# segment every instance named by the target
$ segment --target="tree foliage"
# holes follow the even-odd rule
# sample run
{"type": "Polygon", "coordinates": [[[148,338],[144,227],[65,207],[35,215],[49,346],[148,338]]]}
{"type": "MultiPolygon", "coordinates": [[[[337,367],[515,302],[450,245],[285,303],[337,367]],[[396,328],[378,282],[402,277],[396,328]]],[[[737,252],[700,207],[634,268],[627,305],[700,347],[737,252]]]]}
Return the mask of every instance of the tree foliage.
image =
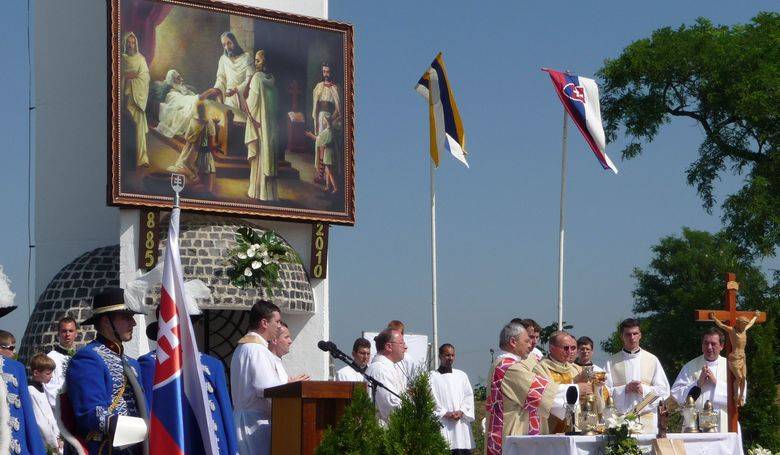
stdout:
{"type": "Polygon", "coordinates": [[[375,409],[365,389],[360,386],[356,391],[350,403],[345,409],[344,414],[337,425],[326,430],[322,442],[316,451],[317,455],[380,455],[383,449],[384,433],[375,415],[375,409]]]}
{"type": "Polygon", "coordinates": [[[607,59],[598,74],[603,83],[602,109],[608,140],[613,141],[622,128],[629,142],[621,154],[626,160],[642,154],[644,143],[652,142],[662,127],[676,117],[692,119],[702,128],[704,134],[697,159],[687,168],[687,182],[696,188],[707,211],[715,205],[714,183],[726,172],[745,175],[743,187],[725,199],[723,220],[728,234],[741,247],[761,256],[773,255],[780,242],[780,125],[778,111],[780,99],[780,13],[762,12],[749,23],[729,26],[715,26],[709,21],[700,17],[693,26],[667,27],[654,31],[650,37],[633,42],[616,59],[607,59]]]}
{"type": "MultiPolygon", "coordinates": [[[[665,237],[652,248],[654,255],[647,269],[635,269],[633,275],[637,283],[633,294],[635,301],[633,309],[642,319],[643,347],[657,354],[671,383],[685,363],[701,354],[701,334],[710,324],[694,321],[694,309],[722,309],[726,272],[734,272],[740,285],[738,295],[738,308],[767,311],[769,318],[767,323],[753,326],[748,335],[748,402],[741,415],[745,441],[759,442],[766,447],[780,448],[780,438],[777,432],[780,425],[780,417],[775,403],[775,378],[780,378],[776,319],[780,311],[778,286],[771,287],[763,273],[742,254],[742,250],[723,233],[713,234],[683,228],[682,235],[665,237]]],[[[601,345],[614,348],[618,335],[616,331],[601,345]]]]}
{"type": "Polygon", "coordinates": [[[385,453],[389,455],[449,454],[449,447],[440,430],[441,426],[434,414],[435,404],[434,398],[431,390],[429,374],[424,371],[411,378],[406,395],[402,395],[402,401],[401,406],[390,414],[385,442],[385,453]]]}

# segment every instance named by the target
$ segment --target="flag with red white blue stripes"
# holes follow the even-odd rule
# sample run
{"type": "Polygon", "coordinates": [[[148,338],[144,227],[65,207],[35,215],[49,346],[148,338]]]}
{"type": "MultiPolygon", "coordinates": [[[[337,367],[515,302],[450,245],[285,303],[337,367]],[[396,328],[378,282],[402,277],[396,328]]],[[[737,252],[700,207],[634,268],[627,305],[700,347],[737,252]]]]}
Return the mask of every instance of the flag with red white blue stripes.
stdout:
{"type": "Polygon", "coordinates": [[[565,109],[580,131],[601,165],[605,170],[609,169],[617,174],[618,170],[605,152],[606,140],[601,118],[598,84],[594,80],[549,69],[542,69],[549,74],[557,94],[565,109]]]}
{"type": "Polygon", "coordinates": [[[173,208],[166,245],[159,312],[157,340],[157,359],[152,392],[152,409],[150,419],[150,453],[172,455],[199,453],[214,454],[218,453],[216,438],[212,430],[214,424],[208,401],[200,357],[190,319],[187,312],[182,269],[179,251],[179,226],[180,208],[173,208]]]}

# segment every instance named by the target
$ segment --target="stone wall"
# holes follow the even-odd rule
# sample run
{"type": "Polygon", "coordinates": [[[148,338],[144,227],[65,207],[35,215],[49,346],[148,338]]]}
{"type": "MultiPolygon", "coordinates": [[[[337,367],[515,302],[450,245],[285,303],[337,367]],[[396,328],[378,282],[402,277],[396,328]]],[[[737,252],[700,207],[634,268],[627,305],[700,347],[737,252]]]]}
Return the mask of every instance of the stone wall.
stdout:
{"type": "MultiPolygon", "coordinates": [[[[311,315],[315,309],[313,292],[305,269],[301,264],[284,264],[280,273],[280,287],[274,290],[270,296],[262,289],[240,289],[231,285],[225,272],[227,252],[235,246],[235,230],[241,226],[250,226],[261,232],[260,228],[244,220],[195,214],[182,214],[180,238],[180,250],[185,280],[200,279],[212,290],[213,302],[200,302],[201,310],[214,310],[214,315],[224,314],[224,310],[245,311],[259,298],[264,298],[277,304],[285,314],[311,315]]],[[[20,357],[23,361],[36,352],[49,352],[56,342],[56,321],[68,314],[80,322],[91,314],[91,297],[104,288],[119,286],[119,246],[115,245],[96,249],[82,255],[60,270],[41,295],[28,324],[20,349],[20,357]]],[[[159,298],[160,286],[156,286],[146,298],[148,314],[154,314],[154,307],[159,298]]],[[[94,338],[94,329],[90,326],[81,328],[77,343],[84,344],[94,338]]],[[[169,216],[165,214],[161,223],[160,261],[164,256],[164,248],[169,216]]],[[[222,338],[208,341],[209,346],[220,346],[222,338]]],[[[231,338],[238,336],[232,332],[221,336],[231,338]]],[[[135,330],[143,331],[143,326],[135,330]]]]}

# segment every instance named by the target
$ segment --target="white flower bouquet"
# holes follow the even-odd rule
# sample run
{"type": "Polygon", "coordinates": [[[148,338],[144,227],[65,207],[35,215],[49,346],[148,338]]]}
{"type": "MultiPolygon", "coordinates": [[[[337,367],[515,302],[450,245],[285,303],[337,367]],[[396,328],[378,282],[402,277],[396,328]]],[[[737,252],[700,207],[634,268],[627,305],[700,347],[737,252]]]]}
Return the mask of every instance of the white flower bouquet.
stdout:
{"type": "Polygon", "coordinates": [[[300,259],[296,253],[286,245],[274,231],[269,230],[261,235],[248,227],[242,227],[237,230],[236,239],[238,246],[230,252],[229,262],[230,266],[226,272],[232,284],[242,288],[263,286],[269,292],[278,285],[280,268],[282,263],[300,263],[300,259]]]}

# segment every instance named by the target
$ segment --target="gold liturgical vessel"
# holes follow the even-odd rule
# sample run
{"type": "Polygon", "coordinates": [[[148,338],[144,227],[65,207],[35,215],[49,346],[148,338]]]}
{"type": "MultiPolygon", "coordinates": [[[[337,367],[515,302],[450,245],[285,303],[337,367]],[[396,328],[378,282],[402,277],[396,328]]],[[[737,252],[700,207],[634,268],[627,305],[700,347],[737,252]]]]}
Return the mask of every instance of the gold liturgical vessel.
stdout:
{"type": "Polygon", "coordinates": [[[699,427],[702,432],[718,432],[720,425],[720,413],[714,410],[711,400],[707,400],[702,411],[699,414],[699,427]]]}
{"type": "Polygon", "coordinates": [[[698,411],[695,405],[695,401],[692,396],[688,396],[685,404],[682,409],[683,423],[683,433],[695,433],[699,432],[697,423],[698,417],[698,411]]]}
{"type": "Polygon", "coordinates": [[[596,430],[599,421],[597,412],[595,411],[594,396],[590,395],[584,403],[580,415],[579,427],[583,433],[580,434],[589,436],[599,434],[596,430]]]}

